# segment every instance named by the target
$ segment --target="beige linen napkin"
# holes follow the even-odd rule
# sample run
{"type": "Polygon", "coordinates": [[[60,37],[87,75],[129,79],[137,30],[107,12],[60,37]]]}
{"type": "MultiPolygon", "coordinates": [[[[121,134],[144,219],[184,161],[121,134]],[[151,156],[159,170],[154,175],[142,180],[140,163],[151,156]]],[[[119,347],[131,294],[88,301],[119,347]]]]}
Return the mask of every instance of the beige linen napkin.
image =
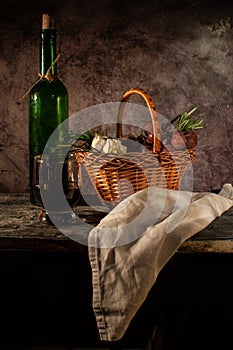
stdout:
{"type": "Polygon", "coordinates": [[[134,315],[142,304],[161,270],[183,242],[209,225],[214,219],[233,206],[233,187],[227,183],[219,194],[207,193],[195,193],[162,189],[152,187],[134,194],[122,202],[103,219],[98,226],[91,231],[89,237],[89,257],[92,270],[93,284],[93,306],[101,340],[108,341],[119,340],[124,334],[134,315]]]}

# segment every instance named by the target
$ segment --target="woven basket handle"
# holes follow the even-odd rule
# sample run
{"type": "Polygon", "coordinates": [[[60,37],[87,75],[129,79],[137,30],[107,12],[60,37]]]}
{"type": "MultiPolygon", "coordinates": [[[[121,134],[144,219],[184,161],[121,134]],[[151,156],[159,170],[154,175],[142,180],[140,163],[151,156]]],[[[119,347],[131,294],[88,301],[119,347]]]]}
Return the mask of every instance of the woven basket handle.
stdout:
{"type": "Polygon", "coordinates": [[[136,94],[140,95],[145,101],[149,110],[152,122],[154,139],[153,146],[153,152],[160,152],[161,145],[160,140],[160,123],[158,113],[154,102],[153,101],[151,96],[143,90],[138,88],[132,88],[124,93],[121,102],[118,115],[117,128],[117,129],[116,133],[118,138],[122,138],[123,136],[122,123],[123,112],[125,107],[125,103],[122,103],[128,101],[131,95],[136,94]]]}

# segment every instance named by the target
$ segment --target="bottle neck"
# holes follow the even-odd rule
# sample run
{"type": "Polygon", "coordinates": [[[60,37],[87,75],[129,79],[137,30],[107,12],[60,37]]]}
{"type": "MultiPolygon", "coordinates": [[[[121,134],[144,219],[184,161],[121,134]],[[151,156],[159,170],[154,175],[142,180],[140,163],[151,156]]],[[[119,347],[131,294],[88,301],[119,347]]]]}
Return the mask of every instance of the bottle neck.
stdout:
{"type": "Polygon", "coordinates": [[[53,64],[56,58],[56,31],[53,29],[42,29],[41,34],[41,50],[40,55],[41,59],[40,63],[41,67],[40,66],[42,76],[46,75],[47,71],[51,67],[49,76],[53,78],[57,75],[57,63],[53,64]]]}

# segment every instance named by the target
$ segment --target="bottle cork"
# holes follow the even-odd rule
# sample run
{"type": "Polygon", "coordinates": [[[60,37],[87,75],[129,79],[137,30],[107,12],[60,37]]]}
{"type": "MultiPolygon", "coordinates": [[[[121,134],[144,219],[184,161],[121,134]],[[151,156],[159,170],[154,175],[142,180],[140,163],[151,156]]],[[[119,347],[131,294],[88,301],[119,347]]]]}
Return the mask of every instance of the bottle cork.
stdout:
{"type": "Polygon", "coordinates": [[[48,14],[43,14],[42,17],[42,29],[55,29],[55,18],[52,16],[48,14]]]}

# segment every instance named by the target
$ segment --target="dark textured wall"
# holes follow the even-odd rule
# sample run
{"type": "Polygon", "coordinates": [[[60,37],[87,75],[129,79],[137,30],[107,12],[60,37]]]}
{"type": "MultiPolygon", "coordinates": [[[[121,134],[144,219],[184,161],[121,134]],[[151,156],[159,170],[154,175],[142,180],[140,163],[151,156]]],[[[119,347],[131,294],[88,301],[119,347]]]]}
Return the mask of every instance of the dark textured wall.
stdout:
{"type": "Polygon", "coordinates": [[[26,0],[2,0],[0,16],[0,97],[0,190],[14,192],[28,190],[28,148],[27,97],[19,106],[16,102],[27,90],[36,79],[39,68],[39,37],[41,14],[52,9],[57,21],[58,48],[61,53],[59,64],[59,75],[67,87],[69,93],[70,115],[88,106],[104,102],[119,101],[124,91],[132,87],[140,87],[146,90],[152,95],[160,113],[169,119],[196,105],[206,127],[198,132],[198,143],[194,168],[195,190],[209,190],[220,188],[224,182],[233,182],[233,97],[232,93],[233,79],[233,28],[233,6],[222,1],[175,0],[177,1],[101,0],[32,1],[26,0]]]}

